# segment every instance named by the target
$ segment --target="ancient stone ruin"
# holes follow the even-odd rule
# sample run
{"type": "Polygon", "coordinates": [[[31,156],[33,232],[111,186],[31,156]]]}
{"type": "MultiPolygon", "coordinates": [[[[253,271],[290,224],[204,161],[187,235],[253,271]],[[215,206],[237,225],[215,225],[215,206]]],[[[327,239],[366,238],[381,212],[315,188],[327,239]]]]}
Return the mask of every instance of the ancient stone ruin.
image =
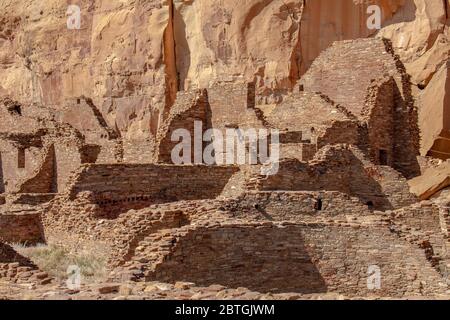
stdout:
{"type": "Polygon", "coordinates": [[[27,6],[24,1],[0,1],[6,9],[0,15],[0,236],[0,282],[10,283],[7,290],[0,285],[0,297],[21,298],[25,293],[37,299],[47,298],[46,291],[59,292],[63,297],[104,298],[122,297],[143,298],[246,298],[307,299],[313,297],[406,298],[410,297],[449,298],[450,261],[450,172],[448,60],[449,54],[448,1],[303,1],[237,1],[206,0],[182,1],[77,1],[81,11],[80,29],[67,29],[66,3],[27,6]],[[57,246],[74,254],[99,250],[106,262],[107,276],[99,283],[89,284],[67,291],[64,282],[41,269],[40,265],[11,246],[33,247],[39,245],[57,246]],[[382,30],[366,30],[366,7],[375,4],[382,7],[382,30]],[[183,163],[174,163],[174,151],[180,146],[179,131],[190,137],[182,152],[183,163]],[[220,138],[233,132],[232,146],[241,146],[246,158],[240,163],[238,152],[220,138]],[[262,132],[253,143],[240,134],[262,132]],[[255,145],[268,152],[250,157],[255,145]],[[205,163],[204,154],[212,154],[213,163],[205,163]],[[425,20],[430,29],[422,29],[425,20]]]}

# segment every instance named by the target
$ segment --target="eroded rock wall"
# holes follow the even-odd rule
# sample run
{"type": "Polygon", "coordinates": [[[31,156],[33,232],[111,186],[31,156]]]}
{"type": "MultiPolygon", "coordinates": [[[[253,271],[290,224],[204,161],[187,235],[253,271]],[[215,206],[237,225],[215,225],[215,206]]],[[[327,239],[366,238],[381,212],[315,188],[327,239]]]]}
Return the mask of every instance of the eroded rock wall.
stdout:
{"type": "MultiPolygon", "coordinates": [[[[206,87],[216,80],[233,79],[238,76],[247,81],[257,80],[260,92],[270,96],[274,90],[291,88],[316,57],[335,40],[352,39],[371,35],[373,31],[366,29],[367,6],[372,3],[379,4],[383,11],[383,21],[387,22],[407,4],[406,0],[390,1],[381,0],[359,3],[352,0],[322,1],[249,0],[245,1],[204,0],[186,1],[173,0],[167,1],[119,1],[85,0],[74,2],[81,8],[81,28],[73,31],[67,28],[67,3],[52,0],[41,4],[28,0],[20,1],[2,0],[0,48],[0,93],[11,95],[19,101],[39,103],[61,109],[67,99],[82,96],[90,98],[104,116],[110,127],[119,130],[125,139],[145,140],[157,127],[174,102],[176,91],[198,87],[206,87]]],[[[435,12],[441,8],[426,6],[426,12],[432,21],[443,15],[435,12]]],[[[412,18],[403,13],[397,21],[412,18]]],[[[436,30],[440,24],[436,21],[431,30],[436,30]]]]}

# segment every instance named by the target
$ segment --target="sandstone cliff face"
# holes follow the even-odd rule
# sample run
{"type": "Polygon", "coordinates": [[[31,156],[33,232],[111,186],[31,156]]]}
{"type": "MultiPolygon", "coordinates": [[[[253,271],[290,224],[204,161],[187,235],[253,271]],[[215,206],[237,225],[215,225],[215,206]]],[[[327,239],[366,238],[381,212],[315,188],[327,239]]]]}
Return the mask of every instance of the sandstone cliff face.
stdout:
{"type": "Polygon", "coordinates": [[[69,30],[66,24],[68,3],[54,0],[44,2],[1,0],[0,32],[0,95],[7,95],[23,103],[35,103],[57,109],[62,108],[67,101],[83,95],[90,98],[104,116],[109,126],[120,133],[124,139],[142,140],[151,138],[174,102],[177,91],[206,87],[217,81],[256,81],[258,91],[269,103],[274,102],[273,93],[278,90],[289,91],[306,71],[316,57],[334,41],[379,35],[392,39],[395,48],[412,76],[412,81],[424,88],[449,57],[448,0],[334,0],[245,0],[142,0],[132,1],[82,0],[72,2],[81,8],[81,30],[69,30]],[[367,7],[372,4],[381,6],[383,30],[379,31],[367,29],[367,7]]]}
{"type": "Polygon", "coordinates": [[[377,1],[357,3],[353,0],[339,0],[333,1],[325,0],[303,1],[263,0],[237,1],[211,0],[176,1],[174,20],[175,24],[177,67],[180,74],[180,89],[188,89],[194,87],[206,87],[214,80],[230,80],[239,75],[250,81],[256,80],[262,91],[278,89],[292,88],[301,75],[306,71],[316,57],[334,41],[364,37],[374,34],[376,30],[368,30],[367,25],[367,8],[369,4],[377,4],[383,9],[383,21],[390,19],[405,1],[377,1]]]}
{"type": "Polygon", "coordinates": [[[450,83],[449,75],[450,69],[448,64],[444,64],[433,78],[427,87],[420,96],[420,103],[421,107],[419,115],[419,124],[422,130],[422,144],[421,153],[423,156],[428,155],[438,158],[446,159],[450,156],[449,152],[450,148],[450,123],[449,119],[450,113],[450,103],[449,99],[450,83]]]}
{"type": "Polygon", "coordinates": [[[67,4],[57,0],[38,4],[34,1],[2,1],[3,19],[7,21],[1,45],[1,88],[15,99],[24,103],[34,102],[48,107],[61,108],[66,100],[83,95],[92,98],[95,104],[107,118],[110,125],[117,128],[126,135],[138,137],[148,134],[150,121],[153,114],[164,107],[167,87],[165,78],[167,70],[163,45],[169,18],[168,7],[163,5],[158,1],[83,1],[79,4],[81,8],[81,30],[68,30],[66,23],[67,4]]]}
{"type": "Polygon", "coordinates": [[[406,2],[399,12],[397,17],[393,18],[378,35],[392,39],[395,48],[401,56],[403,61],[406,65],[408,72],[412,75],[412,79],[414,83],[425,86],[431,79],[433,75],[446,60],[448,56],[450,48],[448,44],[448,13],[449,6],[448,1],[438,0],[415,0],[406,2]]]}
{"type": "Polygon", "coordinates": [[[179,2],[176,6],[175,24],[177,49],[177,64],[180,74],[180,83],[182,88],[209,86],[210,81],[219,80],[231,80],[237,76],[242,76],[248,80],[252,80],[257,74],[267,86],[292,86],[298,75],[298,65],[300,40],[299,35],[303,6],[303,1],[261,0],[246,1],[234,0],[229,1],[219,0],[201,0],[190,2],[179,2]]]}

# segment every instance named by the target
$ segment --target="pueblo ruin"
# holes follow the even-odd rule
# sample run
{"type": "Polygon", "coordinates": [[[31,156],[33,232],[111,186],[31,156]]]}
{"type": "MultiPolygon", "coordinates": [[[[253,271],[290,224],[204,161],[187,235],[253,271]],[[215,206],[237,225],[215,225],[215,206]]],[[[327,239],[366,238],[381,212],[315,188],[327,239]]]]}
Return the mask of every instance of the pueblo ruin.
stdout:
{"type": "MultiPolygon", "coordinates": [[[[0,38],[0,298],[125,299],[191,299],[438,298],[449,299],[450,245],[450,51],[449,4],[448,0],[334,0],[260,1],[222,0],[72,1],[78,10],[70,11],[65,1],[1,0],[0,38]],[[53,247],[75,256],[89,251],[102,259],[105,272],[101,279],[69,283],[30,255],[29,251],[53,247]],[[223,161],[238,156],[219,137],[235,131],[239,146],[239,132],[268,132],[252,141],[267,151],[266,158],[258,153],[253,161],[223,161]],[[381,8],[381,30],[367,28],[369,5],[381,8]],[[176,130],[184,130],[192,139],[181,151],[176,130]],[[179,151],[185,161],[173,162],[174,149],[179,151]],[[214,160],[205,164],[203,155],[209,152],[214,160]]],[[[252,145],[245,136],[240,143],[247,156],[251,155],[252,145]]]]}

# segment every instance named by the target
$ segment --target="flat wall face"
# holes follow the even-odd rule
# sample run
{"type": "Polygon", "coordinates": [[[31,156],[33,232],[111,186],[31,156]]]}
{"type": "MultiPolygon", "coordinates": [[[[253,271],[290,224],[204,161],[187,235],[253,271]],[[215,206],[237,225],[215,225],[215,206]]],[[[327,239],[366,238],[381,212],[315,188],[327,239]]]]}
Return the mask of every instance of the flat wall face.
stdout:
{"type": "Polygon", "coordinates": [[[56,166],[55,170],[57,174],[56,184],[58,192],[64,191],[67,184],[71,175],[82,163],[80,154],[77,144],[68,143],[55,144],[55,150],[56,166]]]}
{"type": "Polygon", "coordinates": [[[36,170],[31,178],[21,183],[18,193],[53,193],[57,191],[57,187],[55,179],[56,174],[55,149],[53,145],[48,146],[50,147],[45,148],[45,155],[38,169],[36,170]]]}
{"type": "Polygon", "coordinates": [[[387,52],[385,45],[381,39],[360,39],[355,41],[348,41],[336,42],[316,59],[301,81],[307,90],[312,92],[319,91],[327,95],[335,102],[344,106],[356,116],[360,116],[363,109],[368,89],[372,79],[382,78],[387,73],[392,75],[396,72],[396,68],[393,56],[387,52]]]}
{"type": "Polygon", "coordinates": [[[316,130],[325,129],[334,121],[343,121],[348,120],[346,116],[340,112],[330,103],[317,94],[309,92],[304,92],[300,93],[295,93],[291,96],[286,97],[283,102],[276,106],[274,110],[266,116],[268,120],[273,126],[282,130],[297,131],[302,131],[304,136],[308,136],[312,127],[316,130]]]}
{"type": "Polygon", "coordinates": [[[421,250],[397,238],[384,226],[359,227],[315,224],[303,225],[237,225],[198,228],[179,239],[172,252],[157,266],[150,278],[165,281],[189,281],[201,285],[219,284],[231,287],[244,287],[261,292],[293,292],[304,293],[337,292],[350,296],[357,295],[361,296],[374,295],[399,297],[404,295],[436,292],[440,290],[436,285],[439,281],[439,275],[429,264],[421,250]],[[374,291],[368,290],[368,271],[370,266],[378,266],[381,273],[381,289],[374,291]]]}
{"type": "Polygon", "coordinates": [[[26,214],[0,214],[0,241],[11,243],[22,243],[31,244],[42,243],[44,242],[44,238],[41,221],[39,214],[33,213],[26,214]]]}
{"type": "Polygon", "coordinates": [[[25,149],[24,168],[19,168],[19,148],[18,148],[7,141],[0,141],[0,168],[2,171],[0,174],[1,179],[0,182],[0,192],[12,192],[17,191],[16,188],[18,181],[24,181],[32,177],[34,172],[38,169],[45,155],[45,151],[44,148],[30,147],[32,148],[25,149]]]}
{"type": "MultiPolygon", "coordinates": [[[[194,154],[195,147],[199,148],[203,151],[203,134],[211,125],[211,113],[209,109],[208,99],[206,89],[202,92],[196,92],[178,93],[176,103],[172,108],[171,112],[158,131],[157,141],[158,147],[157,161],[161,163],[174,164],[172,157],[172,152],[177,145],[182,142],[190,146],[191,150],[187,163],[194,163],[194,154]],[[182,138],[175,132],[182,130],[189,132],[189,137],[183,136],[182,138]],[[190,143],[185,140],[190,138],[190,143]],[[172,135],[174,135],[174,141],[172,141],[172,135]],[[194,143],[195,139],[200,142],[194,143]],[[196,131],[196,121],[198,129],[196,131]],[[201,126],[199,127],[200,122],[201,126]]],[[[178,154],[180,157],[185,155],[178,154]]]]}
{"type": "Polygon", "coordinates": [[[286,144],[279,144],[280,154],[280,158],[298,159],[300,161],[307,162],[313,159],[316,152],[317,152],[317,148],[315,144],[301,143],[290,143],[286,144]]]}
{"type": "Polygon", "coordinates": [[[358,122],[352,121],[346,120],[348,121],[337,121],[333,123],[328,127],[322,130],[318,133],[317,142],[317,148],[321,148],[327,145],[346,143],[347,144],[358,145],[360,141],[358,122]]]}
{"type": "Polygon", "coordinates": [[[442,258],[448,255],[446,251],[445,244],[446,240],[445,235],[442,231],[440,216],[440,208],[437,206],[427,202],[421,202],[409,207],[396,210],[392,215],[392,221],[396,224],[402,225],[408,228],[421,231],[425,234],[429,235],[431,244],[435,254],[439,254],[442,258]]]}
{"type": "Polygon", "coordinates": [[[350,215],[362,216],[372,214],[368,207],[362,203],[358,198],[349,196],[343,193],[322,191],[314,192],[294,192],[279,191],[275,192],[255,192],[247,193],[241,197],[224,202],[223,207],[228,210],[233,211],[236,218],[254,220],[287,221],[303,221],[320,217],[343,217],[350,215]]]}
{"type": "Polygon", "coordinates": [[[394,160],[393,148],[395,136],[395,131],[394,114],[395,110],[394,99],[394,86],[396,85],[395,81],[392,79],[380,83],[378,87],[373,89],[373,96],[370,96],[369,99],[373,105],[367,125],[368,127],[368,142],[370,146],[370,157],[373,163],[380,165],[388,165],[393,166],[394,160]]]}
{"type": "Polygon", "coordinates": [[[154,153],[155,143],[153,139],[145,140],[133,140],[123,139],[123,163],[152,163],[154,158],[154,153]]]}
{"type": "MultiPolygon", "coordinates": [[[[212,116],[211,122],[213,128],[220,129],[227,127],[256,128],[262,128],[263,126],[260,120],[257,116],[252,105],[249,105],[248,93],[249,94],[247,83],[231,84],[226,83],[224,84],[216,85],[208,89],[208,95],[212,116]]],[[[252,93],[250,89],[250,94],[252,93]]]]}
{"type": "Polygon", "coordinates": [[[78,174],[68,190],[72,197],[80,192],[91,191],[94,195],[95,201],[111,201],[146,197],[150,201],[164,201],[168,202],[180,200],[191,200],[217,197],[221,192],[233,174],[240,170],[236,167],[222,167],[194,166],[155,165],[151,164],[147,165],[101,165],[85,165],[78,174]]]}

